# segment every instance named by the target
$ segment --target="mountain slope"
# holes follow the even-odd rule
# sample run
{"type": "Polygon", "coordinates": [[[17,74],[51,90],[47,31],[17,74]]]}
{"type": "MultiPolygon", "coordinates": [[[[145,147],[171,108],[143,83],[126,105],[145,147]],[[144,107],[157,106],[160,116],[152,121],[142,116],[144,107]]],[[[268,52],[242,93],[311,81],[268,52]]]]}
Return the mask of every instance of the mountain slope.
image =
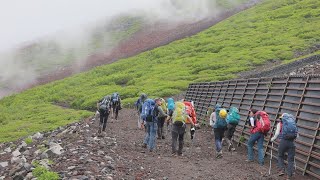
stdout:
{"type": "Polygon", "coordinates": [[[223,80],[236,77],[239,72],[251,69],[269,61],[286,61],[317,50],[313,48],[320,44],[320,16],[320,1],[316,0],[293,1],[289,0],[269,0],[259,5],[240,13],[194,36],[174,42],[170,44],[109,65],[98,67],[88,72],[84,73],[29,90],[17,95],[7,97],[0,101],[0,120],[2,124],[0,129],[1,141],[8,141],[32,132],[50,129],[68,123],[73,120],[89,116],[91,112],[84,110],[94,110],[97,99],[115,91],[119,91],[125,103],[132,103],[141,92],[145,92],[150,95],[163,97],[177,94],[186,89],[190,82],[223,80]],[[63,107],[73,108],[68,109],[63,107]]]}

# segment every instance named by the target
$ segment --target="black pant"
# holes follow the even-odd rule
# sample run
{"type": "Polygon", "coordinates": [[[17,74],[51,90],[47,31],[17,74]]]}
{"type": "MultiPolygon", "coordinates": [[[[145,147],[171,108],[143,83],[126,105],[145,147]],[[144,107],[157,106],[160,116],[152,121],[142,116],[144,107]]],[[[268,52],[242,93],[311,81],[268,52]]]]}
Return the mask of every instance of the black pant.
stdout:
{"type": "Polygon", "coordinates": [[[232,124],[228,124],[227,127],[227,129],[225,135],[229,140],[231,140],[233,136],[237,125],[232,124]]]}
{"type": "Polygon", "coordinates": [[[113,102],[112,105],[112,109],[115,120],[117,120],[118,116],[118,114],[120,107],[120,102],[113,102]]]}
{"type": "Polygon", "coordinates": [[[163,129],[164,124],[166,117],[160,117],[162,118],[158,118],[158,132],[157,132],[158,134],[158,138],[160,138],[164,136],[163,129]]]}
{"type": "Polygon", "coordinates": [[[178,152],[179,153],[177,154],[182,154],[183,145],[185,129],[185,126],[182,125],[182,123],[180,124],[173,124],[172,127],[172,153],[174,153],[178,152]],[[177,141],[179,138],[179,146],[178,151],[176,149],[177,141]]]}
{"type": "Polygon", "coordinates": [[[108,118],[109,114],[108,111],[100,111],[100,123],[99,127],[100,129],[102,125],[103,127],[103,131],[105,131],[108,118]]]}

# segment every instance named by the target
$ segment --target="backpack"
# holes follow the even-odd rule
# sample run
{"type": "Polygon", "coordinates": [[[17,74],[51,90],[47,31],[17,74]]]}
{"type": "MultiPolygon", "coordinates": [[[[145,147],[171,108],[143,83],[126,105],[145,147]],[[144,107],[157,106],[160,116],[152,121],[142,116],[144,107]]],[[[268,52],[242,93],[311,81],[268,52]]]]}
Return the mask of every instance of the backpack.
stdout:
{"type": "Polygon", "coordinates": [[[231,107],[227,116],[226,120],[228,124],[232,124],[237,125],[239,123],[240,119],[240,117],[238,109],[234,107],[231,107]]]}
{"type": "Polygon", "coordinates": [[[118,102],[119,100],[119,94],[117,93],[113,93],[112,96],[112,102],[118,102]]]}
{"type": "Polygon", "coordinates": [[[109,102],[111,101],[109,101],[107,96],[105,96],[101,103],[99,105],[99,110],[102,111],[107,111],[109,108],[109,102]]]}
{"type": "Polygon", "coordinates": [[[219,114],[220,112],[223,108],[219,107],[216,106],[216,112],[215,110],[216,116],[216,121],[214,127],[214,128],[223,129],[227,127],[227,123],[226,120],[221,118],[219,114]]]}
{"type": "Polygon", "coordinates": [[[186,112],[188,116],[189,115],[191,119],[192,119],[195,124],[196,122],[196,115],[195,111],[191,102],[185,101],[184,102],[186,108],[186,112]]]}
{"type": "Polygon", "coordinates": [[[141,118],[146,120],[148,122],[152,122],[155,118],[154,110],[155,108],[155,101],[151,99],[147,99],[147,101],[146,99],[142,106],[141,118]]]}
{"type": "Polygon", "coordinates": [[[166,113],[167,115],[167,105],[164,99],[162,98],[159,99],[163,102],[162,103],[161,107],[165,114],[166,113]]]}
{"type": "Polygon", "coordinates": [[[185,120],[187,117],[185,104],[181,102],[177,102],[175,105],[175,107],[172,117],[173,123],[178,122],[185,123],[185,120]]]}
{"type": "Polygon", "coordinates": [[[168,98],[167,101],[167,106],[168,110],[174,110],[175,106],[175,104],[173,98],[168,98]]]}
{"type": "Polygon", "coordinates": [[[282,117],[282,126],[281,131],[283,139],[290,140],[292,140],[296,138],[297,136],[298,130],[295,122],[295,118],[290,114],[284,113],[282,117]]]}
{"type": "Polygon", "coordinates": [[[262,132],[260,133],[267,134],[269,132],[270,128],[270,123],[271,125],[270,120],[268,114],[264,111],[259,111],[254,115],[256,116],[255,127],[253,130],[254,132],[252,133],[258,132],[262,132]]]}

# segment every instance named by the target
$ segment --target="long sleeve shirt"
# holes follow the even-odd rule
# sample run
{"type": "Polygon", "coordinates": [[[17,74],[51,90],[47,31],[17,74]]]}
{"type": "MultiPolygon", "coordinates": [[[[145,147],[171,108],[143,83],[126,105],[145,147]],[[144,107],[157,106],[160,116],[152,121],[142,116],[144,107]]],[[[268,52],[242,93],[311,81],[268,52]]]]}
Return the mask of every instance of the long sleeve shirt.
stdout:
{"type": "Polygon", "coordinates": [[[168,116],[167,115],[163,110],[161,106],[157,106],[159,114],[158,112],[158,118],[164,117],[168,116]]]}
{"type": "Polygon", "coordinates": [[[209,122],[211,127],[213,127],[215,123],[216,119],[216,114],[217,113],[213,112],[212,113],[210,116],[210,122],[209,122]]]}
{"type": "Polygon", "coordinates": [[[275,133],[271,139],[272,143],[275,139],[276,140],[280,133],[281,127],[281,123],[279,122],[276,127],[275,133]]]}

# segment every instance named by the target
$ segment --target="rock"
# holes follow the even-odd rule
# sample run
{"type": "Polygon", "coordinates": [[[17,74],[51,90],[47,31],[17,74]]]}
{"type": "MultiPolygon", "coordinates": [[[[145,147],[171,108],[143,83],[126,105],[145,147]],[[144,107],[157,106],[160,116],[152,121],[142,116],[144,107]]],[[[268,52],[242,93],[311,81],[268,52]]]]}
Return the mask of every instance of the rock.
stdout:
{"type": "Polygon", "coordinates": [[[49,156],[50,158],[58,155],[58,156],[62,154],[61,150],[63,150],[63,149],[59,144],[55,143],[50,143],[50,147],[46,152],[49,156]]]}
{"type": "Polygon", "coordinates": [[[110,164],[106,166],[108,167],[106,168],[112,169],[110,170],[115,170],[115,169],[114,165],[110,164]]]}
{"type": "Polygon", "coordinates": [[[12,156],[11,161],[12,165],[14,163],[22,164],[26,163],[26,159],[23,155],[22,157],[13,157],[12,156]]]}
{"type": "Polygon", "coordinates": [[[39,164],[43,166],[47,169],[51,168],[49,166],[49,160],[47,159],[43,159],[39,161],[39,164]]]}
{"type": "Polygon", "coordinates": [[[39,149],[37,150],[33,153],[35,155],[33,156],[38,156],[41,152],[41,150],[39,149]]]}
{"type": "Polygon", "coordinates": [[[27,150],[23,152],[23,155],[30,156],[30,154],[31,154],[29,150],[27,150]]]}
{"type": "Polygon", "coordinates": [[[88,180],[90,179],[86,176],[82,176],[78,179],[83,180],[88,180]]]}
{"type": "Polygon", "coordinates": [[[38,132],[32,136],[32,139],[39,139],[43,138],[43,134],[42,134],[39,132],[38,132]]]}
{"type": "Polygon", "coordinates": [[[66,169],[70,170],[75,169],[77,167],[75,166],[71,166],[66,169]]]}
{"type": "Polygon", "coordinates": [[[6,152],[9,153],[12,151],[10,147],[7,148],[3,150],[6,152]]]}
{"type": "Polygon", "coordinates": [[[31,180],[33,177],[33,176],[32,172],[30,172],[26,175],[25,179],[27,180],[31,180]]]}
{"type": "Polygon", "coordinates": [[[0,180],[4,180],[6,177],[5,176],[1,176],[0,179],[0,180]]]}
{"type": "Polygon", "coordinates": [[[104,152],[100,150],[96,153],[98,153],[98,155],[103,155],[104,153],[104,152]]]}
{"type": "Polygon", "coordinates": [[[110,176],[107,176],[107,180],[112,180],[114,179],[110,176]]]}
{"type": "Polygon", "coordinates": [[[19,152],[22,153],[27,150],[27,147],[23,146],[22,145],[19,149],[19,152]]]}
{"type": "Polygon", "coordinates": [[[105,156],[106,160],[109,161],[114,161],[112,157],[108,156],[105,156]]]}
{"type": "Polygon", "coordinates": [[[100,166],[105,166],[105,164],[106,163],[102,162],[101,161],[100,166]]]}
{"type": "Polygon", "coordinates": [[[28,163],[24,163],[23,166],[25,169],[26,170],[29,172],[31,171],[32,165],[28,163]]]}
{"type": "Polygon", "coordinates": [[[24,180],[24,176],[20,175],[15,175],[13,178],[13,180],[24,180]]]}
{"type": "Polygon", "coordinates": [[[22,141],[19,147],[27,147],[28,146],[25,141],[22,141]]]}
{"type": "Polygon", "coordinates": [[[167,177],[163,177],[163,180],[168,180],[170,178],[167,177]]]}
{"type": "Polygon", "coordinates": [[[17,157],[22,154],[19,152],[19,149],[16,150],[12,152],[13,157],[17,157]]]}
{"type": "Polygon", "coordinates": [[[0,167],[4,167],[3,168],[8,166],[8,162],[0,162],[0,167]]]}
{"type": "Polygon", "coordinates": [[[44,152],[40,155],[40,159],[48,159],[49,157],[49,155],[45,152],[44,152]]]}
{"type": "Polygon", "coordinates": [[[21,171],[23,167],[24,166],[19,165],[18,166],[14,166],[10,169],[9,174],[11,176],[15,175],[17,171],[18,172],[21,171]]]}

